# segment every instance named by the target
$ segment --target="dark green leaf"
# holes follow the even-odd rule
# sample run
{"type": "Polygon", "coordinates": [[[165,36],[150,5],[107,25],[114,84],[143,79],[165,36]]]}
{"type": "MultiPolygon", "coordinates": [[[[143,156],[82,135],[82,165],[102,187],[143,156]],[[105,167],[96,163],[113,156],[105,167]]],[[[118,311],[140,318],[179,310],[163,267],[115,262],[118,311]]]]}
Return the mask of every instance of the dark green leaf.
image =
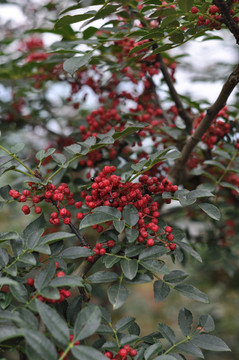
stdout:
{"type": "Polygon", "coordinates": [[[202,262],[202,258],[201,257],[198,253],[198,252],[194,250],[191,246],[186,243],[182,241],[178,242],[180,241],[174,240],[180,247],[181,248],[192,256],[200,262],[202,262]]]}
{"type": "Polygon", "coordinates": [[[89,12],[91,13],[87,13],[71,16],[72,15],[67,15],[63,17],[56,22],[55,27],[56,29],[63,28],[67,25],[82,21],[90,18],[94,16],[95,14],[95,12],[89,12]]]}
{"type": "Polygon", "coordinates": [[[135,259],[122,259],[120,263],[121,267],[125,277],[131,280],[136,276],[138,269],[138,261],[135,259]]]}
{"type": "Polygon", "coordinates": [[[75,346],[72,350],[72,352],[75,358],[81,360],[107,360],[108,358],[104,356],[101,352],[97,350],[92,347],[83,345],[79,345],[81,346],[75,346]]]}
{"type": "Polygon", "coordinates": [[[157,280],[156,280],[153,287],[154,289],[154,298],[155,302],[160,302],[162,301],[169,295],[170,291],[170,287],[165,283],[161,281],[157,280]]]}
{"type": "Polygon", "coordinates": [[[114,219],[113,224],[118,233],[122,233],[123,229],[124,231],[125,225],[125,221],[123,220],[115,220],[114,219]]]}
{"type": "Polygon", "coordinates": [[[15,284],[10,285],[10,291],[17,301],[21,303],[26,303],[28,299],[28,294],[26,289],[24,285],[19,283],[15,284]]]}
{"type": "Polygon", "coordinates": [[[120,261],[120,258],[116,256],[112,256],[114,255],[110,256],[106,256],[102,258],[102,262],[103,262],[106,268],[110,268],[115,264],[120,261]]]}
{"type": "Polygon", "coordinates": [[[125,228],[125,234],[128,241],[130,243],[134,242],[138,237],[139,235],[139,231],[136,229],[129,228],[125,228]]]}
{"type": "Polygon", "coordinates": [[[41,291],[40,289],[40,294],[44,297],[48,299],[57,300],[61,299],[60,298],[60,294],[58,290],[51,286],[46,286],[48,287],[44,287],[41,291]]]}
{"type": "Polygon", "coordinates": [[[113,284],[108,290],[108,296],[109,300],[113,306],[114,311],[115,310],[121,307],[124,303],[128,297],[128,291],[126,287],[125,287],[121,284],[113,284]]]}
{"type": "Polygon", "coordinates": [[[127,205],[126,205],[123,210],[123,217],[125,221],[128,225],[132,226],[136,225],[139,219],[138,210],[131,204],[127,205]]]}
{"type": "Polygon", "coordinates": [[[217,207],[211,204],[207,203],[201,203],[197,205],[209,216],[213,219],[218,221],[219,219],[220,221],[221,216],[220,212],[217,207]]]}
{"type": "Polygon", "coordinates": [[[34,284],[37,290],[41,290],[42,289],[48,285],[55,274],[56,268],[56,266],[54,262],[52,261],[47,264],[45,268],[39,271],[35,278],[34,284]]]}
{"type": "Polygon", "coordinates": [[[209,315],[201,315],[199,319],[199,326],[201,326],[203,330],[203,332],[209,332],[214,330],[215,328],[215,326],[213,318],[209,315]]]}
{"type": "Polygon", "coordinates": [[[175,286],[174,289],[180,292],[185,296],[204,303],[209,303],[209,300],[207,295],[199,290],[193,286],[189,284],[179,284],[175,286]]]}
{"type": "Polygon", "coordinates": [[[87,279],[87,281],[94,284],[98,283],[102,283],[113,282],[119,279],[119,275],[113,272],[105,271],[100,271],[90,275],[87,279]]]}
{"type": "Polygon", "coordinates": [[[58,359],[58,355],[54,346],[45,335],[44,336],[41,332],[32,330],[24,329],[24,336],[28,344],[36,353],[38,355],[43,359],[46,360],[54,360],[58,359]]]}
{"type": "Polygon", "coordinates": [[[135,322],[135,318],[130,316],[126,317],[125,317],[121,319],[117,322],[115,326],[115,330],[119,332],[123,331],[127,329],[135,322]]]}
{"type": "Polygon", "coordinates": [[[24,336],[23,329],[16,328],[16,326],[13,326],[5,325],[1,327],[0,338],[0,343],[6,340],[17,337],[24,336]]]}
{"type": "Polygon", "coordinates": [[[140,261],[140,265],[141,265],[148,270],[161,274],[167,274],[169,271],[167,267],[163,261],[157,260],[147,260],[149,259],[140,261]]]}
{"type": "Polygon", "coordinates": [[[157,327],[158,327],[159,332],[161,333],[163,337],[169,341],[171,345],[175,344],[175,335],[173,331],[170,327],[165,324],[158,323],[157,327]]]}
{"type": "Polygon", "coordinates": [[[62,348],[66,347],[68,346],[70,333],[68,327],[66,323],[58,313],[49,306],[37,300],[36,299],[37,308],[39,313],[42,320],[45,325],[57,342],[61,344],[62,348]]]}
{"type": "Polygon", "coordinates": [[[153,358],[154,356],[159,354],[162,351],[163,347],[162,349],[162,344],[160,343],[156,343],[150,346],[145,350],[144,355],[145,360],[149,360],[153,358]]]}
{"type": "Polygon", "coordinates": [[[67,275],[62,277],[57,277],[52,280],[49,285],[55,287],[63,287],[67,286],[72,287],[83,287],[84,285],[83,279],[79,276],[74,276],[67,275]]]}
{"type": "Polygon", "coordinates": [[[164,276],[164,281],[172,283],[176,283],[182,281],[188,277],[188,274],[186,272],[179,270],[174,270],[164,276]]]}
{"type": "Polygon", "coordinates": [[[217,337],[212,335],[206,334],[200,334],[195,336],[190,340],[194,343],[193,344],[203,349],[214,351],[231,351],[224,341],[217,337]]]}
{"type": "Polygon", "coordinates": [[[148,248],[144,250],[140,253],[139,258],[140,260],[147,259],[154,259],[159,257],[169,252],[170,251],[166,248],[162,246],[154,246],[150,248],[148,248]]]}
{"type": "Polygon", "coordinates": [[[191,312],[185,308],[182,308],[179,312],[178,319],[178,323],[182,332],[184,336],[188,336],[191,333],[192,329],[193,317],[191,312]]]}
{"type": "Polygon", "coordinates": [[[99,308],[99,307],[90,305],[86,307],[81,310],[77,317],[74,328],[74,339],[75,341],[84,339],[94,334],[98,328],[100,324],[101,320],[101,312],[99,308]]]}
{"type": "Polygon", "coordinates": [[[15,232],[3,232],[5,233],[1,233],[0,236],[0,242],[7,241],[5,240],[18,239],[19,237],[19,235],[15,232]]]}
{"type": "Polygon", "coordinates": [[[71,58],[66,60],[63,65],[63,68],[64,70],[72,75],[80,68],[88,64],[89,64],[90,61],[93,55],[93,52],[91,52],[87,54],[82,56],[74,57],[71,58]]]}
{"type": "Polygon", "coordinates": [[[176,348],[179,352],[189,354],[187,355],[195,356],[200,358],[204,358],[203,354],[199,347],[195,346],[194,344],[190,342],[185,342],[187,343],[183,343],[177,346],[176,348]]]}
{"type": "Polygon", "coordinates": [[[91,249],[83,247],[78,246],[74,246],[63,250],[59,255],[59,256],[64,258],[67,259],[74,259],[83,257],[87,257],[93,255],[94,253],[91,249]]]}
{"type": "Polygon", "coordinates": [[[23,233],[23,237],[25,241],[28,248],[30,249],[34,249],[34,247],[38,245],[40,241],[40,238],[43,233],[45,229],[46,224],[43,213],[41,216],[40,216],[26,227],[23,233]]]}
{"type": "Polygon", "coordinates": [[[90,214],[83,218],[80,225],[80,229],[83,229],[93,225],[104,223],[108,221],[111,221],[117,219],[117,217],[109,213],[103,212],[97,212],[90,214]]]}
{"type": "Polygon", "coordinates": [[[48,234],[44,236],[42,236],[39,242],[39,245],[46,244],[50,244],[54,242],[59,240],[71,238],[75,236],[76,235],[72,233],[62,232],[56,232],[54,233],[48,234]]]}

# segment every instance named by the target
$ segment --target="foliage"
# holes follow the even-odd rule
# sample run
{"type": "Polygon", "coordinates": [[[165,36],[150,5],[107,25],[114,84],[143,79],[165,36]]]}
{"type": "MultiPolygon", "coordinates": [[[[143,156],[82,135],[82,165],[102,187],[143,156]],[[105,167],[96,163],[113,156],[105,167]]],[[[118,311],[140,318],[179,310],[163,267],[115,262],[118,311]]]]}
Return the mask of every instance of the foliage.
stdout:
{"type": "Polygon", "coordinates": [[[21,225],[17,230],[14,224],[0,235],[0,325],[0,347],[3,352],[9,348],[19,355],[18,359],[60,359],[182,360],[190,356],[204,358],[202,350],[231,351],[225,342],[209,332],[214,331],[214,319],[209,315],[202,315],[195,322],[190,309],[182,308],[177,315],[181,336],[168,325],[161,323],[146,336],[142,335],[135,316],[125,316],[116,322],[112,312],[125,305],[133,285],[151,283],[155,302],[163,302],[172,291],[193,300],[207,304],[210,300],[206,294],[186,280],[189,275],[182,269],[189,256],[201,262],[199,234],[194,235],[180,226],[187,219],[205,223],[204,251],[222,258],[224,268],[231,276],[238,268],[236,241],[236,225],[234,218],[239,194],[237,105],[226,106],[227,100],[239,81],[239,65],[229,73],[215,102],[205,108],[205,104],[178,94],[175,88],[177,65],[184,60],[167,51],[194,40],[223,39],[226,30],[231,32],[238,45],[239,41],[238,1],[191,1],[127,0],[123,1],[84,0],[58,3],[51,1],[40,6],[21,4],[31,19],[31,10],[39,21],[38,26],[31,20],[20,30],[8,23],[2,31],[1,48],[2,65],[0,72],[4,91],[12,95],[0,98],[1,114],[0,176],[10,181],[0,188],[2,209],[15,207],[19,220],[28,215],[32,219],[25,228],[21,225]],[[57,36],[49,46],[44,45],[43,37],[57,36]],[[95,297],[97,291],[105,292],[101,298],[95,297]],[[167,85],[167,95],[163,94],[163,84],[167,85]]]}

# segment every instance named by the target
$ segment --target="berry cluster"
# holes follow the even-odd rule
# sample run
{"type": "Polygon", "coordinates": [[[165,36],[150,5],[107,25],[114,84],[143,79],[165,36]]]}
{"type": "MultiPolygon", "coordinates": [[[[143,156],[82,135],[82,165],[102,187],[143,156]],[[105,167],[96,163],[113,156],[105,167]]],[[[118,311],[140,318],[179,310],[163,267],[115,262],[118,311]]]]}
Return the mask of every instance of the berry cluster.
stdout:
{"type": "Polygon", "coordinates": [[[135,357],[137,355],[137,351],[130,346],[130,345],[127,344],[122,347],[114,357],[113,352],[109,351],[106,351],[104,354],[106,357],[112,360],[127,360],[127,356],[135,357]]]}

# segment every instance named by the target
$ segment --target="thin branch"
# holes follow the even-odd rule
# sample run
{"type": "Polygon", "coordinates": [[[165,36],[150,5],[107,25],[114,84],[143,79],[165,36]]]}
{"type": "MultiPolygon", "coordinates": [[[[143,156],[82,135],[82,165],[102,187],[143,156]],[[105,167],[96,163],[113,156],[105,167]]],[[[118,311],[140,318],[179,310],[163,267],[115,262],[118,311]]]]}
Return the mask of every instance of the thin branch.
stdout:
{"type": "Polygon", "coordinates": [[[167,68],[160,54],[157,54],[157,59],[160,63],[160,68],[162,72],[164,79],[167,84],[172,98],[178,110],[179,116],[183,119],[186,126],[186,129],[189,134],[191,132],[193,119],[188,113],[186,109],[184,107],[179,95],[176,90],[167,68]]]}
{"type": "Polygon", "coordinates": [[[226,104],[227,100],[234,89],[239,82],[239,63],[233,72],[232,72],[223,86],[221,91],[218,97],[213,105],[209,107],[205,116],[193,134],[188,139],[182,150],[181,158],[179,158],[172,170],[170,174],[177,183],[182,181],[184,175],[185,165],[191,154],[194,148],[199,142],[204,133],[208,130],[215,117],[218,113],[226,104]]]}
{"type": "Polygon", "coordinates": [[[228,3],[223,0],[213,0],[213,3],[219,8],[223,21],[227,27],[234,36],[236,40],[236,42],[239,46],[239,27],[235,21],[234,21],[232,16],[230,12],[230,7],[228,3]]]}

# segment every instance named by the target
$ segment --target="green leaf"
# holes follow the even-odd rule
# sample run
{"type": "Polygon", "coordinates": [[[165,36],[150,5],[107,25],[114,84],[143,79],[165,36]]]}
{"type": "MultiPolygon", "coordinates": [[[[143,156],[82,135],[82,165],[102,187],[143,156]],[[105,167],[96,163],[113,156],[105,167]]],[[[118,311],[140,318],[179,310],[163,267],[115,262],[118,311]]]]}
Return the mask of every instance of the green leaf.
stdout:
{"type": "Polygon", "coordinates": [[[173,240],[181,247],[181,248],[192,256],[200,262],[202,262],[202,258],[201,257],[198,253],[198,252],[194,250],[191,246],[182,241],[173,240]]]}
{"type": "Polygon", "coordinates": [[[148,259],[152,259],[157,258],[164,255],[165,254],[169,252],[169,250],[163,246],[154,246],[150,248],[148,248],[146,249],[141,252],[139,256],[139,260],[148,259]]]}
{"type": "Polygon", "coordinates": [[[102,262],[103,262],[106,268],[111,268],[112,266],[120,261],[120,258],[116,256],[112,256],[114,255],[110,256],[106,256],[102,258],[102,262]]]}
{"type": "Polygon", "coordinates": [[[23,236],[24,239],[28,248],[31,249],[32,249],[39,244],[39,240],[45,229],[46,224],[43,213],[42,215],[32,222],[24,229],[23,236]]]}
{"type": "Polygon", "coordinates": [[[140,261],[140,265],[141,265],[148,270],[152,272],[155,272],[161,274],[167,274],[169,271],[167,267],[163,261],[157,260],[147,260],[149,259],[140,261]]]}
{"type": "Polygon", "coordinates": [[[18,233],[14,232],[3,232],[5,233],[1,233],[0,236],[0,242],[1,242],[14,239],[18,239],[19,237],[18,233]]]}
{"type": "Polygon", "coordinates": [[[70,238],[75,237],[75,234],[71,233],[63,232],[57,232],[49,234],[42,236],[39,242],[39,245],[46,244],[50,244],[56,241],[70,238]]]}
{"type": "Polygon", "coordinates": [[[124,231],[125,225],[125,221],[123,220],[113,220],[113,224],[118,233],[122,233],[123,229],[124,231]]]}
{"type": "Polygon", "coordinates": [[[186,12],[190,11],[190,10],[193,6],[194,0],[178,0],[178,4],[180,8],[183,12],[186,12]]]}
{"type": "Polygon", "coordinates": [[[202,328],[204,333],[205,332],[209,332],[214,330],[215,328],[215,326],[213,318],[209,315],[201,315],[199,319],[199,324],[202,328]]]}
{"type": "Polygon", "coordinates": [[[214,351],[231,351],[224,341],[217,337],[212,335],[206,334],[197,334],[199,335],[195,335],[191,340],[193,344],[203,349],[214,351]]]}
{"type": "Polygon", "coordinates": [[[63,154],[59,153],[56,153],[52,154],[52,157],[55,162],[61,165],[65,164],[66,162],[66,158],[63,154]]]}
{"type": "Polygon", "coordinates": [[[132,226],[136,225],[139,219],[138,210],[131,204],[127,205],[126,205],[123,210],[123,217],[125,221],[128,225],[132,226]]]}
{"type": "Polygon", "coordinates": [[[63,148],[70,153],[76,155],[74,154],[79,154],[81,153],[81,149],[82,149],[81,145],[77,144],[73,144],[65,147],[63,148]]]}
{"type": "Polygon", "coordinates": [[[37,290],[41,290],[48,285],[55,274],[56,268],[56,266],[54,262],[52,261],[47,264],[46,267],[39,271],[35,278],[34,284],[37,290]]]}
{"type": "Polygon", "coordinates": [[[79,345],[81,346],[73,346],[75,347],[71,350],[73,355],[76,359],[83,360],[107,360],[108,358],[104,356],[101,352],[97,350],[92,347],[83,345],[79,345]]]}
{"type": "Polygon", "coordinates": [[[204,358],[202,351],[196,346],[192,343],[190,342],[186,342],[177,346],[176,348],[179,352],[189,354],[187,355],[195,356],[199,358],[204,358]]]}
{"type": "Polygon", "coordinates": [[[119,279],[119,275],[113,272],[105,271],[100,271],[90,275],[87,279],[87,281],[94,284],[100,283],[104,283],[113,282],[119,279]]]}
{"type": "Polygon", "coordinates": [[[21,262],[31,265],[36,265],[36,259],[34,255],[30,253],[26,253],[22,255],[19,258],[19,262],[21,262]]]}
{"type": "Polygon", "coordinates": [[[23,329],[16,328],[16,326],[13,326],[5,325],[1,327],[0,338],[0,343],[9,339],[11,339],[17,337],[24,336],[23,329]]]}
{"type": "Polygon", "coordinates": [[[43,359],[46,360],[54,360],[58,359],[58,355],[54,346],[45,335],[44,336],[41,332],[32,330],[24,329],[24,336],[28,344],[36,353],[38,355],[43,359]]]}
{"type": "Polygon", "coordinates": [[[186,272],[179,270],[174,270],[169,273],[165,275],[164,276],[164,281],[172,283],[176,283],[182,281],[188,277],[188,274],[186,272]]]}
{"type": "Polygon", "coordinates": [[[91,212],[96,213],[103,213],[108,214],[113,216],[117,219],[120,219],[121,217],[121,212],[116,208],[109,206],[100,206],[93,209],[93,211],[91,212]]]}
{"type": "Polygon", "coordinates": [[[61,346],[63,349],[68,346],[70,333],[67,324],[59,314],[49,306],[37,300],[36,299],[37,309],[43,322],[54,338],[61,346]]]}
{"type": "Polygon", "coordinates": [[[115,326],[115,330],[118,332],[121,332],[127,329],[135,322],[135,318],[130,316],[126,316],[128,317],[125,317],[121,319],[117,322],[115,326]]]}
{"type": "Polygon", "coordinates": [[[18,283],[14,280],[10,278],[4,277],[0,277],[0,287],[4,285],[17,285],[18,283]]]}
{"type": "Polygon", "coordinates": [[[120,337],[120,343],[122,346],[128,344],[132,344],[132,345],[138,341],[139,340],[139,336],[137,335],[132,334],[128,335],[124,335],[120,337]]]}
{"type": "Polygon", "coordinates": [[[22,149],[26,146],[25,145],[24,143],[18,143],[16,144],[10,148],[10,152],[13,154],[16,154],[22,150],[24,150],[22,149]]]}
{"type": "Polygon", "coordinates": [[[157,327],[158,327],[159,332],[161,333],[163,337],[169,341],[171,345],[175,344],[175,335],[173,331],[170,327],[165,324],[158,323],[157,327]]]}
{"type": "Polygon", "coordinates": [[[175,286],[174,289],[180,292],[185,296],[204,303],[209,303],[209,300],[207,295],[199,290],[193,286],[189,284],[179,284],[175,286]]]}
{"type": "Polygon", "coordinates": [[[153,358],[156,355],[161,352],[163,348],[162,349],[162,344],[160,343],[156,343],[150,346],[145,350],[144,355],[145,360],[149,360],[153,358]]]}
{"type": "Polygon", "coordinates": [[[63,64],[63,68],[64,70],[72,75],[79,69],[89,63],[93,55],[93,52],[89,52],[88,54],[81,56],[73,57],[69,59],[66,60],[63,64]]]}
{"type": "MultiPolygon", "coordinates": [[[[90,214],[83,218],[80,225],[80,229],[83,229],[93,225],[104,223],[108,221],[113,221],[111,220],[120,219],[115,216],[115,215],[101,211],[103,212],[97,212],[90,214]]],[[[116,208],[115,210],[117,210],[116,208]]]]}
{"type": "Polygon", "coordinates": [[[0,248],[0,267],[4,267],[8,264],[9,260],[9,256],[7,250],[4,248],[0,248]]]}
{"type": "Polygon", "coordinates": [[[185,337],[187,336],[191,333],[192,329],[193,317],[191,312],[185,308],[182,308],[179,312],[178,319],[178,323],[182,332],[185,337]]]}
{"type": "Polygon", "coordinates": [[[94,16],[95,14],[96,13],[91,11],[89,14],[89,12],[87,13],[71,16],[72,15],[67,15],[61,18],[56,22],[55,27],[56,29],[63,28],[67,25],[68,25],[79,22],[86,20],[94,16]]]}
{"type": "Polygon", "coordinates": [[[169,295],[170,291],[170,287],[165,283],[159,280],[156,280],[154,283],[153,287],[154,291],[154,298],[155,302],[160,302],[162,301],[169,295]]]}
{"type": "Polygon", "coordinates": [[[207,203],[201,203],[197,205],[209,216],[213,219],[219,221],[221,217],[220,211],[219,211],[217,207],[211,204],[207,203]]]}
{"type": "Polygon", "coordinates": [[[138,269],[138,261],[135,259],[122,259],[120,263],[122,271],[123,271],[125,277],[131,280],[136,276],[138,269]]]}
{"type": "Polygon", "coordinates": [[[139,231],[137,229],[125,228],[125,233],[127,240],[129,243],[133,243],[138,237],[139,235],[139,231]]]}
{"type": "Polygon", "coordinates": [[[154,359],[155,360],[175,360],[175,357],[170,355],[161,355],[159,356],[154,359]]]}
{"type": "Polygon", "coordinates": [[[121,307],[124,303],[128,297],[128,291],[126,287],[125,287],[121,284],[113,284],[108,290],[108,296],[109,300],[113,306],[114,311],[115,310],[121,307]]]}
{"type": "Polygon", "coordinates": [[[11,284],[10,287],[10,291],[17,301],[21,303],[26,303],[28,299],[28,293],[24,285],[19,283],[15,284],[11,284]]]}
{"type": "Polygon", "coordinates": [[[82,340],[94,334],[98,328],[100,324],[101,320],[101,312],[99,308],[99,307],[91,305],[91,306],[84,307],[77,316],[74,328],[74,339],[75,341],[82,340]]]}
{"type": "Polygon", "coordinates": [[[60,298],[60,294],[58,290],[51,286],[46,286],[48,287],[44,287],[41,291],[40,289],[40,294],[44,297],[48,299],[57,300],[61,299],[60,298]]]}
{"type": "Polygon", "coordinates": [[[62,277],[57,277],[52,280],[49,285],[53,287],[63,287],[67,286],[72,287],[82,287],[84,286],[84,282],[82,278],[83,277],[70,275],[66,275],[62,277]]]}
{"type": "Polygon", "coordinates": [[[64,258],[67,259],[75,259],[79,258],[86,257],[93,255],[94,253],[91,249],[79,246],[75,246],[63,250],[59,255],[59,256],[64,258]]]}

